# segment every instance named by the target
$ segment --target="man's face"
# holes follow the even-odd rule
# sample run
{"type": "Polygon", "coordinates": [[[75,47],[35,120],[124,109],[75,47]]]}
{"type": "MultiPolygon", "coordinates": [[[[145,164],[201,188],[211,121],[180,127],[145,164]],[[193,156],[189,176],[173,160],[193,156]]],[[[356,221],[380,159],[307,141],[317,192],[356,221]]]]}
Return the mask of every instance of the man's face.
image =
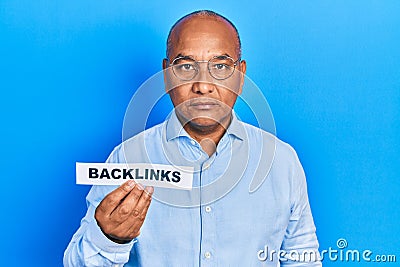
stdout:
{"type": "Polygon", "coordinates": [[[192,80],[186,81],[179,79],[170,68],[166,72],[166,89],[176,109],[178,117],[186,124],[187,122],[202,127],[215,126],[220,124],[227,125],[223,122],[229,122],[232,107],[233,107],[238,96],[241,92],[243,81],[243,74],[246,69],[246,65],[245,61],[238,61],[238,41],[233,28],[226,22],[220,19],[199,17],[192,17],[180,23],[174,30],[171,35],[171,45],[169,53],[169,65],[165,59],[163,65],[164,69],[171,66],[175,58],[188,57],[197,61],[208,61],[216,57],[231,57],[237,64],[233,73],[229,78],[222,80],[218,80],[211,76],[209,71],[207,62],[200,62],[198,71],[196,75],[192,80]]]}

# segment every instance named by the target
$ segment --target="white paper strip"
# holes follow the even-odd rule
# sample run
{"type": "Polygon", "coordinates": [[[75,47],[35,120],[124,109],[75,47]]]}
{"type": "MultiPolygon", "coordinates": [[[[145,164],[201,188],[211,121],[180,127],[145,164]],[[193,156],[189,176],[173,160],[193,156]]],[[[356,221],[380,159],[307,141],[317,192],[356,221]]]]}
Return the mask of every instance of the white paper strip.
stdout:
{"type": "Polygon", "coordinates": [[[124,163],[82,163],[76,162],[76,184],[95,185],[120,185],[127,181],[132,179],[145,186],[149,186],[187,190],[192,190],[193,174],[193,167],[189,167],[166,165],[157,164],[139,163],[130,164],[124,163]]]}

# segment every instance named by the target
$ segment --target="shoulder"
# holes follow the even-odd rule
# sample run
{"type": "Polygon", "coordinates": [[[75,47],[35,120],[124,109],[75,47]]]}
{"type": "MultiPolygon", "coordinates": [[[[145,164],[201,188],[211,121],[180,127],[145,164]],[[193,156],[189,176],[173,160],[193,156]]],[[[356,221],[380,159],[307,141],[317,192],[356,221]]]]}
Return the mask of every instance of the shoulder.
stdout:
{"type": "Polygon", "coordinates": [[[259,147],[263,147],[265,149],[273,149],[275,153],[275,158],[282,159],[286,159],[291,161],[298,159],[297,154],[294,148],[289,144],[280,139],[275,135],[260,128],[254,126],[247,123],[242,122],[247,134],[247,137],[250,143],[255,145],[259,147]]]}

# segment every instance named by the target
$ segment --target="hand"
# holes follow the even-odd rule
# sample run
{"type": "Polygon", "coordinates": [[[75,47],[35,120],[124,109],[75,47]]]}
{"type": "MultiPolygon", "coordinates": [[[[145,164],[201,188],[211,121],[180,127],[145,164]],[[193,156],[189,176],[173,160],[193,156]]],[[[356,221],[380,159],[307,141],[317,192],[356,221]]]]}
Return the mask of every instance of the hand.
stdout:
{"type": "Polygon", "coordinates": [[[145,219],[152,198],[151,196],[154,190],[153,187],[148,187],[144,188],[132,180],[130,180],[107,195],[100,203],[96,209],[95,216],[97,223],[105,235],[111,240],[118,243],[127,243],[140,234],[140,229],[145,219]]]}

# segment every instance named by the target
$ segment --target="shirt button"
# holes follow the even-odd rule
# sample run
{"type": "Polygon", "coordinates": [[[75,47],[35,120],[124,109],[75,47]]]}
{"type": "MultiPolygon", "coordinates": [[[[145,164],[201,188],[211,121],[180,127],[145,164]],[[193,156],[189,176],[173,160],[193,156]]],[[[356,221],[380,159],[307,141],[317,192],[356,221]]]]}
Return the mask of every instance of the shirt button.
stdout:
{"type": "Polygon", "coordinates": [[[210,259],[211,257],[211,253],[207,251],[208,252],[205,252],[204,256],[206,257],[204,258],[210,259]]]}
{"type": "Polygon", "coordinates": [[[197,143],[193,140],[190,141],[192,145],[195,145],[197,143]]]}
{"type": "Polygon", "coordinates": [[[205,209],[205,211],[209,213],[210,211],[211,213],[211,209],[212,210],[210,206],[206,206],[205,209]]]}

